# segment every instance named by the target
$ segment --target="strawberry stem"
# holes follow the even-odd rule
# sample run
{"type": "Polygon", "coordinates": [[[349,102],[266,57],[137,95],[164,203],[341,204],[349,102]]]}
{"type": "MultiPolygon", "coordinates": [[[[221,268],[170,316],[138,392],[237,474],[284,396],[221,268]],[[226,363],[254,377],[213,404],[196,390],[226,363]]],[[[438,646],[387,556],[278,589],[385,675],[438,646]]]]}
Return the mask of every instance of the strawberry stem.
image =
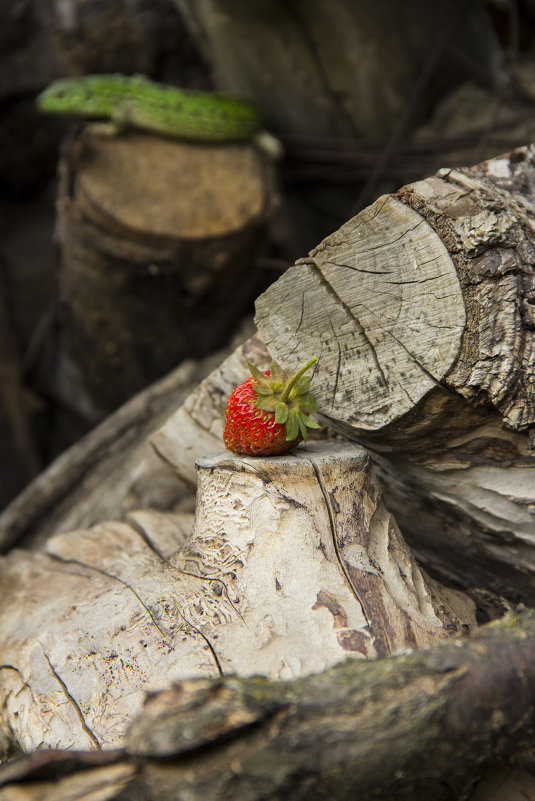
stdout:
{"type": "Polygon", "coordinates": [[[296,373],[289,379],[287,383],[284,387],[282,392],[280,396],[280,401],[287,402],[290,393],[292,389],[300,377],[313,365],[318,361],[318,357],[313,357],[296,373]]]}

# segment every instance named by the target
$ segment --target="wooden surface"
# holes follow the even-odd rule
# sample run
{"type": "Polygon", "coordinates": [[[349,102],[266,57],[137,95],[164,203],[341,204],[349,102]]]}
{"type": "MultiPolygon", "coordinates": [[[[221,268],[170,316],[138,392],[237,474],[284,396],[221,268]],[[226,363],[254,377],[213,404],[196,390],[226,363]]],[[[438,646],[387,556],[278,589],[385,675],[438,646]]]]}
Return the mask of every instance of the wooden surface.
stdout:
{"type": "Polygon", "coordinates": [[[413,0],[400,6],[381,0],[373,4],[351,0],[338,0],[335,13],[320,0],[293,0],[289,3],[275,5],[269,0],[261,0],[252,7],[237,0],[207,0],[201,3],[190,0],[175,0],[198,45],[211,65],[220,88],[245,97],[257,103],[271,128],[281,134],[302,134],[307,140],[319,136],[356,136],[364,139],[387,137],[399,119],[432,55],[437,52],[441,59],[419,99],[421,108],[459,81],[461,74],[465,80],[472,70],[490,84],[498,78],[496,59],[498,44],[484,8],[438,1],[430,5],[420,0],[413,0]],[[399,33],[400,29],[410,31],[410,45],[399,33]]]}
{"type": "Polygon", "coordinates": [[[26,751],[44,748],[92,749],[121,747],[129,721],[140,710],[143,694],[182,679],[223,675],[263,675],[273,679],[289,679],[320,672],[350,657],[366,660],[408,648],[419,648],[475,627],[475,603],[461,593],[440,586],[421,571],[382,500],[382,490],[366,451],[356,444],[325,442],[309,444],[284,457],[242,458],[227,452],[200,460],[196,515],[192,533],[188,516],[146,510],[131,514],[125,523],[111,521],[50,537],[44,554],[13,550],[0,561],[0,587],[5,600],[0,615],[3,663],[0,669],[1,702],[6,739],[26,751]]]}
{"type": "Polygon", "coordinates": [[[478,632],[472,637],[440,643],[429,649],[373,661],[351,660],[325,673],[287,682],[272,682],[262,678],[185,681],[150,697],[131,727],[124,750],[86,753],[41,751],[10,763],[0,773],[0,801],[39,801],[51,799],[82,801],[95,791],[105,800],[174,801],[180,793],[193,801],[252,801],[285,796],[290,784],[293,799],[347,801],[356,797],[386,801],[456,801],[468,797],[481,778],[480,791],[476,790],[472,801],[497,798],[512,801],[533,801],[535,786],[530,772],[497,767],[509,761],[518,762],[533,743],[533,720],[526,710],[533,703],[535,638],[533,613],[522,613],[478,632]]]}
{"type": "Polygon", "coordinates": [[[421,216],[395,199],[384,196],[347,223],[288,271],[257,300],[257,325],[268,348],[279,361],[293,369],[304,355],[320,357],[313,375],[313,387],[321,412],[352,429],[366,431],[379,429],[400,418],[443,379],[457,357],[465,324],[465,310],[460,286],[453,263],[443,242],[421,216]]]}
{"type": "Polygon", "coordinates": [[[116,137],[102,136],[90,126],[64,148],[58,204],[58,236],[61,253],[57,360],[51,392],[64,407],[92,426],[138,391],[177,366],[184,358],[201,358],[222,346],[251,309],[260,279],[254,265],[277,201],[273,162],[250,143],[223,145],[197,145],[136,132],[116,137]]]}
{"type": "Polygon", "coordinates": [[[129,511],[142,508],[171,511],[183,504],[192,511],[194,504],[194,490],[177,479],[162,460],[157,457],[147,439],[191,392],[204,377],[220,363],[226,351],[220,351],[204,360],[188,361],[132,399],[81,440],[68,449],[30,483],[0,514],[0,550],[4,552],[15,545],[33,549],[41,548],[52,533],[86,527],[106,519],[123,519],[129,511]]]}
{"type": "Polygon", "coordinates": [[[269,351],[276,359],[292,367],[313,355],[320,356],[310,388],[317,394],[320,415],[333,429],[372,448],[386,483],[387,502],[411,545],[444,581],[461,580],[463,587],[483,586],[530,605],[535,599],[533,572],[535,568],[535,456],[533,446],[535,426],[535,304],[535,201],[535,147],[529,146],[471,168],[441,171],[435,176],[400,189],[394,198],[383,198],[344,225],[288,271],[258,299],[256,321],[269,351]],[[431,255],[442,252],[436,275],[411,277],[410,266],[417,244],[408,246],[408,231],[414,227],[436,245],[423,249],[431,255]],[[389,247],[377,247],[374,228],[377,219],[387,243],[387,229],[395,226],[400,204],[410,224],[389,247]],[[359,272],[372,265],[373,275],[359,272]]]}
{"type": "Polygon", "coordinates": [[[268,200],[266,193],[266,164],[255,146],[232,143],[215,147],[204,144],[196,144],[136,132],[118,137],[99,137],[89,145],[90,150],[76,177],[75,195],[90,220],[114,231],[135,232],[138,237],[200,240],[235,233],[263,218],[268,200]]]}

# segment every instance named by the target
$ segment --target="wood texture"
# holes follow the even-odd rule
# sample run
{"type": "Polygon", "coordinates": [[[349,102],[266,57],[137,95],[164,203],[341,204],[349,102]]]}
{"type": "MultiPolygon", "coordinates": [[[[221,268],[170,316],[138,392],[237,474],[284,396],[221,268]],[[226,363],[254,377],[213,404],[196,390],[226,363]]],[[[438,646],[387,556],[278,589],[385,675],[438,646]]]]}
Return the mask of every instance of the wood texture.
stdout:
{"type": "Polygon", "coordinates": [[[388,502],[409,542],[446,581],[456,575],[465,587],[482,585],[527,603],[534,602],[535,493],[533,435],[535,420],[535,326],[532,310],[535,306],[535,202],[535,147],[528,146],[471,168],[440,171],[436,176],[398,190],[394,199],[384,197],[333,234],[271,286],[257,301],[257,324],[271,355],[292,368],[316,353],[320,357],[311,387],[319,399],[319,410],[330,427],[373,448],[387,485],[388,502]],[[417,211],[419,228],[434,244],[424,252],[442,254],[435,274],[410,271],[417,246],[410,239],[412,212],[417,211]],[[395,228],[399,203],[406,209],[407,226],[389,248],[377,248],[374,226],[379,225],[386,243],[390,224],[395,228]],[[371,264],[373,275],[358,272],[371,264]]]}
{"type": "Polygon", "coordinates": [[[535,631],[532,611],[508,618],[467,638],[445,642],[425,650],[367,662],[352,660],[325,673],[287,682],[273,682],[260,678],[185,681],[150,698],[131,727],[124,751],[91,753],[42,751],[7,765],[0,773],[0,801],[41,801],[51,789],[50,778],[54,777],[54,798],[83,800],[102,778],[101,798],[171,801],[183,795],[194,801],[253,801],[290,795],[295,799],[345,801],[358,797],[383,801],[458,801],[467,798],[483,773],[481,791],[473,796],[474,801],[498,798],[510,801],[532,801],[534,784],[530,773],[497,767],[509,760],[517,762],[533,741],[533,719],[526,711],[533,704],[535,631]]]}
{"type": "Polygon", "coordinates": [[[393,198],[383,197],[345,225],[311,252],[310,256],[300,260],[257,300],[257,324],[268,347],[282,362],[292,367],[305,354],[320,357],[312,380],[321,412],[352,429],[367,431],[382,428],[406,413],[444,377],[457,357],[465,324],[465,308],[455,268],[445,246],[427,222],[417,213],[393,198]]]}
{"type": "Polygon", "coordinates": [[[124,519],[127,513],[136,509],[173,510],[183,504],[192,511],[194,504],[193,489],[177,479],[155,454],[147,439],[189,395],[203,378],[219,365],[227,351],[220,351],[202,360],[185,362],[167,376],[141,392],[59,457],[30,483],[0,514],[0,550],[4,552],[15,545],[32,549],[41,548],[51,534],[90,526],[107,519],[124,519]]]}
{"type": "Polygon", "coordinates": [[[320,0],[295,0],[281,5],[262,0],[251,6],[238,0],[175,1],[185,20],[213,70],[220,88],[246,97],[259,105],[268,123],[278,134],[304,134],[308,141],[315,136],[355,136],[366,139],[388,136],[412,96],[415,86],[440,43],[444,45],[440,53],[441,60],[419,100],[422,109],[474,70],[480,79],[491,84],[498,78],[497,60],[498,44],[483,8],[469,4],[436,2],[431,6],[421,0],[411,0],[400,6],[381,0],[372,6],[368,3],[338,0],[335,13],[320,0]],[[410,47],[399,33],[400,29],[410,31],[410,47]],[[449,37],[443,43],[445,29],[449,37]]]}
{"type": "Polygon", "coordinates": [[[0,639],[3,643],[0,687],[4,753],[11,744],[26,751],[42,748],[112,748],[122,745],[127,724],[140,708],[144,693],[183,678],[236,674],[288,679],[322,671],[350,657],[368,659],[422,646],[475,627],[475,605],[468,597],[439,585],[420,570],[382,499],[382,490],[366,451],[356,444],[312,443],[290,455],[274,458],[246,458],[227,453],[200,460],[196,518],[190,535],[188,518],[146,510],[129,515],[129,523],[111,522],[50,537],[44,554],[13,550],[1,561],[0,587],[7,598],[0,613],[0,639]]]}

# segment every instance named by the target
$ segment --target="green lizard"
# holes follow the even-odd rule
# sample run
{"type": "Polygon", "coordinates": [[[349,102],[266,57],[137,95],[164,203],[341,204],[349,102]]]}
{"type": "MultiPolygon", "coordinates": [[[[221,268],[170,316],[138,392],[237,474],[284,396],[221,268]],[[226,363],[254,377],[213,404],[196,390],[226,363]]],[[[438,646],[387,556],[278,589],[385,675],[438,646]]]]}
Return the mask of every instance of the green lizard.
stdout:
{"type": "Polygon", "coordinates": [[[154,82],[142,76],[129,77],[117,74],[104,74],[56,80],[37,97],[38,107],[44,112],[63,114],[72,114],[95,119],[109,119],[117,130],[133,127],[175,137],[197,141],[220,142],[251,139],[261,132],[262,122],[259,114],[255,107],[245,101],[226,95],[217,93],[185,91],[176,87],[154,82]]]}

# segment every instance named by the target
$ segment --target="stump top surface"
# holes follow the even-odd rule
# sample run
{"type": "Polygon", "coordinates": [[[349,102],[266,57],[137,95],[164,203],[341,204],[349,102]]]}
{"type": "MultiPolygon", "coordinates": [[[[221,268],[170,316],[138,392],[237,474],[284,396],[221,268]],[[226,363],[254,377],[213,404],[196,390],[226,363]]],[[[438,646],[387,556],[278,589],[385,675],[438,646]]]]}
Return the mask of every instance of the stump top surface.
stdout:
{"type": "Polygon", "coordinates": [[[367,459],[367,451],[360,445],[354,442],[334,440],[323,440],[301,443],[286,454],[279,456],[245,456],[226,451],[202,457],[196,460],[197,467],[203,469],[223,468],[231,469],[246,469],[250,468],[255,471],[259,471],[266,467],[269,471],[299,470],[303,459],[319,462],[342,461],[367,459]]]}
{"type": "Polygon", "coordinates": [[[143,233],[178,239],[203,239],[227,234],[245,227],[264,212],[266,201],[265,161],[251,144],[204,145],[185,142],[133,132],[126,135],[111,138],[93,136],[89,139],[87,157],[80,164],[74,193],[91,217],[108,219],[119,225],[143,233]]]}

